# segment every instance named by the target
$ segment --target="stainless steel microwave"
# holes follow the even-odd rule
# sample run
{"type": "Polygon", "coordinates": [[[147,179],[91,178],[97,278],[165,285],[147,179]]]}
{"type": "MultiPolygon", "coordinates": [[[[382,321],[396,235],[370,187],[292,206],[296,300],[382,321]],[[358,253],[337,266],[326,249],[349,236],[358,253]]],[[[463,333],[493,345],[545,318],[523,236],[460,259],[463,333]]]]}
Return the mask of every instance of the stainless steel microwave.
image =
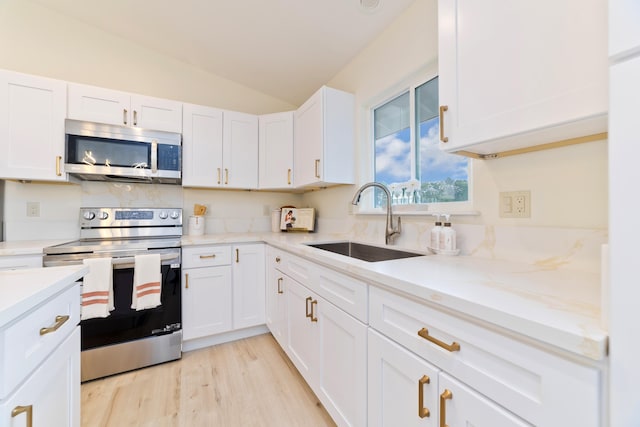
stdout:
{"type": "Polygon", "coordinates": [[[150,130],[133,127],[95,123],[66,119],[65,124],[65,172],[82,180],[116,181],[177,184],[181,184],[181,134],[177,133],[150,130]]]}

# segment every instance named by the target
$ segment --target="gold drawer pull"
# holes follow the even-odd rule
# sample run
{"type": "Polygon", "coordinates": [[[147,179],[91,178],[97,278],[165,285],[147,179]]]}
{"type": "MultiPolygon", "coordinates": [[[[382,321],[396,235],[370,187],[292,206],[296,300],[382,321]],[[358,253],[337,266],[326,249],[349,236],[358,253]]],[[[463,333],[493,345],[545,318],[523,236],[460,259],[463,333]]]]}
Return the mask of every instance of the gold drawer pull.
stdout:
{"type": "Polygon", "coordinates": [[[221,169],[219,168],[217,168],[217,184],[221,184],[221,169]]]}
{"type": "Polygon", "coordinates": [[[229,184],[229,171],[226,167],[225,170],[225,180],[224,184],[227,185],[229,184]]]}
{"type": "Polygon", "coordinates": [[[188,289],[189,287],[189,273],[185,273],[185,289],[188,289]]]}
{"type": "Polygon", "coordinates": [[[236,263],[239,263],[239,249],[237,248],[235,249],[236,255],[236,263]]]}
{"type": "Polygon", "coordinates": [[[318,319],[314,314],[314,305],[317,305],[318,301],[317,300],[313,300],[311,303],[311,313],[310,317],[312,322],[317,322],[318,320],[318,319]]]}
{"type": "Polygon", "coordinates": [[[202,259],[211,259],[216,257],[216,255],[214,254],[210,255],[200,255],[199,258],[202,259]]]}
{"type": "Polygon", "coordinates": [[[291,185],[292,183],[291,177],[292,171],[292,169],[288,169],[287,172],[287,185],[291,185]]]}
{"type": "Polygon", "coordinates": [[[283,294],[282,286],[283,278],[281,277],[277,279],[277,293],[279,294],[283,294]]]}
{"type": "Polygon", "coordinates": [[[128,111],[127,109],[123,109],[123,124],[126,125],[127,125],[127,121],[128,111]]]}
{"type": "Polygon", "coordinates": [[[278,255],[275,259],[276,264],[277,263],[280,263],[281,261],[281,259],[278,255]]]}
{"type": "Polygon", "coordinates": [[[134,110],[133,113],[133,125],[136,126],[138,125],[138,115],[137,110],[134,110]]]}
{"type": "Polygon", "coordinates": [[[56,156],[56,176],[60,176],[62,175],[61,170],[61,164],[62,156],[56,156]]]}
{"type": "Polygon", "coordinates": [[[320,174],[319,170],[320,166],[320,159],[316,159],[315,162],[315,178],[319,178],[318,179],[321,177],[320,174]]]}
{"type": "Polygon", "coordinates": [[[461,346],[455,341],[450,344],[447,344],[441,341],[436,338],[429,335],[428,329],[423,327],[418,333],[419,336],[441,347],[450,352],[459,351],[461,346]]]}
{"type": "Polygon", "coordinates": [[[40,336],[57,331],[64,323],[70,319],[69,315],[59,315],[55,317],[55,323],[53,326],[49,327],[44,327],[40,329],[40,336]]]}
{"type": "Polygon", "coordinates": [[[312,297],[307,297],[305,301],[306,301],[305,304],[306,305],[305,309],[306,313],[305,315],[307,318],[311,318],[311,314],[309,308],[309,302],[313,301],[312,300],[312,297]]]}
{"type": "Polygon", "coordinates": [[[430,413],[429,409],[424,407],[424,385],[430,383],[430,378],[426,375],[418,380],[418,414],[420,418],[430,417],[430,413]]]}
{"type": "Polygon", "coordinates": [[[26,421],[26,426],[28,427],[32,427],[32,415],[33,409],[32,405],[27,405],[29,406],[17,406],[13,409],[11,413],[11,417],[14,418],[23,413],[26,413],[27,420],[26,421]]]}
{"type": "Polygon", "coordinates": [[[446,423],[446,400],[452,399],[453,398],[451,390],[445,389],[443,393],[440,396],[440,427],[449,427],[446,423]]]}
{"type": "Polygon", "coordinates": [[[440,132],[440,139],[443,143],[447,143],[449,138],[444,136],[444,112],[448,111],[448,106],[444,105],[439,107],[439,118],[440,124],[439,122],[440,132]]]}

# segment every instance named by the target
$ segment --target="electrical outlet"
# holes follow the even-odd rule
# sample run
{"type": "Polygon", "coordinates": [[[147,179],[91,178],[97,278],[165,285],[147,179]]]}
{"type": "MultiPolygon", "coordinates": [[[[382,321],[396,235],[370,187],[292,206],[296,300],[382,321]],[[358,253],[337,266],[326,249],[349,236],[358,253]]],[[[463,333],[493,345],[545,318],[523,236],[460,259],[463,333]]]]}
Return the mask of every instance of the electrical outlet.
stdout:
{"type": "Polygon", "coordinates": [[[26,212],[27,217],[40,217],[40,203],[38,202],[27,202],[27,214],[26,212]]]}
{"type": "Polygon", "coordinates": [[[500,192],[499,195],[500,204],[499,209],[499,215],[503,218],[531,218],[531,196],[530,191],[516,191],[514,192],[500,192]]]}

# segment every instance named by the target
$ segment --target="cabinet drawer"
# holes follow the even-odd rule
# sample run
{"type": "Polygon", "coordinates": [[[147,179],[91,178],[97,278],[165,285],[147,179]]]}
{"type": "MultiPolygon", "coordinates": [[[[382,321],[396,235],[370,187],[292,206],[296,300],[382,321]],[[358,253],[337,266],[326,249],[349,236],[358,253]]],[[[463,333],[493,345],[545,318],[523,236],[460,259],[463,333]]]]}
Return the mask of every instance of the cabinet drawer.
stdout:
{"type": "Polygon", "coordinates": [[[80,288],[78,283],[68,289],[24,316],[0,332],[0,340],[2,344],[0,352],[0,366],[3,380],[0,384],[0,400],[5,397],[33,371],[73,330],[80,321],[80,288]],[[49,331],[42,330],[49,327],[49,331]]]}
{"type": "Polygon", "coordinates": [[[602,383],[602,375],[599,369],[573,362],[479,325],[443,312],[429,306],[371,286],[370,295],[370,326],[413,351],[420,356],[521,417],[536,425],[565,425],[600,426],[601,406],[599,391],[602,383]],[[435,338],[436,343],[417,335],[424,328],[423,335],[435,338]],[[460,349],[443,348],[456,342],[460,349]],[[560,391],[563,397],[557,398],[560,391]]]}
{"type": "Polygon", "coordinates": [[[368,323],[368,287],[366,283],[356,279],[323,267],[318,266],[313,278],[313,290],[327,300],[359,320],[364,323],[368,323]]]}
{"type": "Polygon", "coordinates": [[[231,246],[223,245],[225,246],[198,246],[186,247],[182,249],[182,269],[190,268],[207,267],[231,264],[231,246]]]}

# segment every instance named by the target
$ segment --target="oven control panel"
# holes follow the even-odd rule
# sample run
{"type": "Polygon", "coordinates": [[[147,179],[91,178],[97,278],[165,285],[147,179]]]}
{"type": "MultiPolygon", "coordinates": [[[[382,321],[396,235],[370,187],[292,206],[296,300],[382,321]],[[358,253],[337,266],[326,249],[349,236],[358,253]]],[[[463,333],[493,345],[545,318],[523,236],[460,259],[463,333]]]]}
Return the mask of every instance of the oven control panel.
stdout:
{"type": "Polygon", "coordinates": [[[182,208],[80,208],[80,224],[82,229],[110,228],[150,227],[182,227],[182,208]]]}

